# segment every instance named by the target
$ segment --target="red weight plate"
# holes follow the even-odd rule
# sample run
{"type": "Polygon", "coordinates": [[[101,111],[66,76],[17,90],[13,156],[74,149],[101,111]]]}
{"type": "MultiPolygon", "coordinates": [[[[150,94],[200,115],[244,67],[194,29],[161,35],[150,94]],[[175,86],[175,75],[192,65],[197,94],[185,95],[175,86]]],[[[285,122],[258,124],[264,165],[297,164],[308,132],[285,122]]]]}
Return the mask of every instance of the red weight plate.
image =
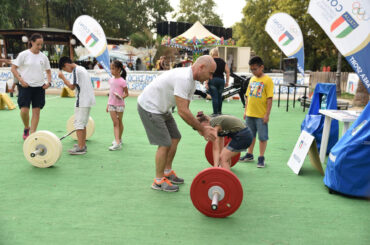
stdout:
{"type": "Polygon", "coordinates": [[[213,167],[204,170],[199,173],[194,179],[191,186],[190,193],[191,199],[195,207],[202,213],[207,216],[212,217],[221,218],[226,217],[234,213],[239,207],[243,199],[243,191],[242,186],[239,180],[235,174],[228,170],[221,168],[217,168],[213,167]],[[223,199],[219,201],[217,210],[212,210],[211,205],[212,201],[208,195],[208,190],[213,186],[220,186],[224,190],[225,194],[223,199]]]}
{"type": "MultiPolygon", "coordinates": [[[[208,141],[205,148],[205,155],[208,162],[213,166],[214,160],[213,162],[213,158],[212,149],[213,145],[212,141],[208,141]]],[[[240,153],[239,153],[231,159],[231,167],[232,167],[239,161],[240,157],[240,153]]],[[[224,146],[226,146],[231,140],[231,138],[227,137],[226,136],[224,142],[224,146]]]]}

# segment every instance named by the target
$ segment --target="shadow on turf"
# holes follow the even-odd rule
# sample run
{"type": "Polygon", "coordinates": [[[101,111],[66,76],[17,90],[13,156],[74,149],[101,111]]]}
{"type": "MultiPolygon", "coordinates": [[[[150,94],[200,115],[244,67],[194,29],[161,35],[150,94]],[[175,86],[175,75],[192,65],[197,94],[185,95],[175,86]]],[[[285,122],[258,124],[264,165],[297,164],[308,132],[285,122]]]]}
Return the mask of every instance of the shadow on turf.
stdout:
{"type": "Polygon", "coordinates": [[[366,197],[361,197],[349,195],[339,192],[338,192],[334,190],[329,188],[330,187],[325,186],[329,194],[338,196],[342,196],[342,197],[350,199],[354,199],[366,201],[370,201],[370,196],[366,197]]]}
{"type": "Polygon", "coordinates": [[[313,168],[307,168],[301,167],[303,168],[299,171],[299,175],[302,176],[308,176],[323,177],[319,171],[313,168]]]}
{"type": "Polygon", "coordinates": [[[46,173],[50,174],[51,173],[58,173],[60,169],[58,166],[53,166],[55,165],[51,166],[47,168],[39,168],[34,166],[30,166],[28,169],[31,174],[40,175],[45,175],[46,173]]]}

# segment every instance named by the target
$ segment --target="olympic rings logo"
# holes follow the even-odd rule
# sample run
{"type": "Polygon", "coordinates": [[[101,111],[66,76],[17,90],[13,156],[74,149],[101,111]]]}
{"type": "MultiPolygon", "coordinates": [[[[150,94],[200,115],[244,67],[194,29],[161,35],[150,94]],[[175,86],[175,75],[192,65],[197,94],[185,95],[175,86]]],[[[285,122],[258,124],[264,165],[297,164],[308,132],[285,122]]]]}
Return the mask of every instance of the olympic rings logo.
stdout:
{"type": "Polygon", "coordinates": [[[289,29],[291,32],[297,35],[298,35],[299,32],[295,25],[291,25],[289,29]]]}
{"type": "Polygon", "coordinates": [[[370,19],[365,10],[361,5],[361,3],[356,1],[357,2],[353,2],[352,7],[352,13],[356,16],[357,16],[358,19],[364,21],[368,21],[370,19]]]}

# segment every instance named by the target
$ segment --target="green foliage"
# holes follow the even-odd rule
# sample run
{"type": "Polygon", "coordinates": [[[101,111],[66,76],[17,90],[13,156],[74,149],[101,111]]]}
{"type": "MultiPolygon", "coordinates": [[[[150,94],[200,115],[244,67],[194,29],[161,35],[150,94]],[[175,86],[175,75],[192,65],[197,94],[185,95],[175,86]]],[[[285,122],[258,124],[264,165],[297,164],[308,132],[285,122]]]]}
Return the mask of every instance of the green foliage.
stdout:
{"type": "Polygon", "coordinates": [[[135,47],[152,47],[155,43],[155,41],[151,32],[147,29],[144,30],[144,31],[133,33],[135,34],[130,35],[131,45],[135,47]]]}
{"type": "MultiPolygon", "coordinates": [[[[237,23],[234,27],[234,38],[237,39],[237,45],[242,46],[250,46],[255,53],[263,58],[266,64],[267,68],[279,68],[281,52],[279,48],[270,37],[265,30],[265,26],[268,19],[271,15],[280,12],[284,12],[290,15],[296,20],[302,31],[304,41],[305,61],[305,69],[314,71],[319,70],[324,66],[331,66],[332,70],[336,69],[337,59],[337,50],[331,41],[322,29],[311,16],[307,13],[309,0],[287,0],[283,1],[277,0],[247,0],[246,5],[243,10],[244,17],[241,22],[237,23]]],[[[342,71],[352,71],[347,62],[342,62],[342,71]]]]}
{"type": "Polygon", "coordinates": [[[185,22],[194,23],[199,20],[202,24],[206,25],[223,26],[221,18],[215,13],[214,9],[216,5],[213,0],[180,0],[180,7],[178,12],[173,15],[173,18],[180,22],[185,22]]]}
{"type": "Polygon", "coordinates": [[[168,0],[148,0],[147,2],[146,0],[146,5],[149,16],[149,29],[150,29],[156,28],[156,23],[164,21],[166,21],[166,14],[173,11],[173,9],[170,4],[168,0]]]}
{"type": "MultiPolygon", "coordinates": [[[[56,19],[54,19],[53,24],[54,26],[55,20],[60,20],[56,22],[63,23],[64,23],[64,27],[67,29],[72,30],[73,24],[75,19],[79,16],[83,14],[87,14],[87,10],[86,6],[88,6],[90,2],[91,1],[85,0],[80,0],[76,1],[72,0],[49,0],[49,7],[51,11],[51,12],[56,19]]],[[[63,26],[58,26],[61,27],[63,26]]]]}
{"type": "Polygon", "coordinates": [[[2,0],[0,10],[0,28],[4,29],[13,28],[18,28],[31,27],[36,26],[41,27],[43,23],[41,19],[36,17],[42,15],[43,7],[43,1],[39,0],[2,0]]]}
{"type": "Polygon", "coordinates": [[[253,49],[255,53],[263,58],[267,70],[279,63],[280,53],[273,42],[270,38],[268,34],[264,30],[265,25],[269,17],[272,13],[276,6],[276,1],[266,0],[261,0],[259,1],[248,1],[245,8],[243,10],[244,17],[241,23],[238,23],[236,26],[234,35],[238,40],[237,44],[241,46],[249,46],[253,49]]]}
{"type": "Polygon", "coordinates": [[[89,15],[96,19],[102,26],[107,36],[119,38],[125,38],[135,33],[153,29],[158,21],[162,21],[166,20],[166,14],[173,10],[169,3],[169,0],[72,0],[1,0],[0,17],[0,28],[7,29],[28,27],[35,28],[39,28],[47,24],[47,13],[49,13],[50,27],[65,29],[71,30],[74,22],[77,17],[84,14],[89,15]]]}

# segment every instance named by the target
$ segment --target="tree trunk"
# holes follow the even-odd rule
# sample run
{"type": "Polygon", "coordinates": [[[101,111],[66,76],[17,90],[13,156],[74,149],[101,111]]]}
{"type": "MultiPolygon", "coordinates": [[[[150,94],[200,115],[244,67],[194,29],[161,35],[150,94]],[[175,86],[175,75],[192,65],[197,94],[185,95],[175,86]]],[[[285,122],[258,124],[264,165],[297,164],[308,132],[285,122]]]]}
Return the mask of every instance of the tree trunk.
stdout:
{"type": "Polygon", "coordinates": [[[50,21],[49,8],[49,0],[46,0],[46,10],[47,22],[47,26],[49,29],[50,25],[50,21]]]}
{"type": "Polygon", "coordinates": [[[361,80],[359,80],[358,85],[355,96],[353,102],[353,106],[363,106],[367,105],[367,104],[369,100],[369,94],[366,88],[361,80]]]}

